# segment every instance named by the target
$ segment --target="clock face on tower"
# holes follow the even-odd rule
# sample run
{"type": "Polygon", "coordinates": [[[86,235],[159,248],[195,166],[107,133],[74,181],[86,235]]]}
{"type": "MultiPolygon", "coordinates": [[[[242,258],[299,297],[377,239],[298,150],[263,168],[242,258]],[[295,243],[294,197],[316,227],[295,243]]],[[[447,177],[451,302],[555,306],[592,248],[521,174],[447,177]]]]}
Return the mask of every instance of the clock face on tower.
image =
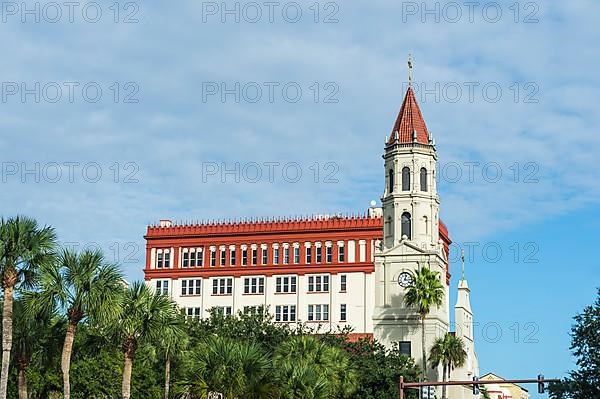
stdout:
{"type": "Polygon", "coordinates": [[[398,283],[401,287],[406,288],[410,286],[413,282],[413,280],[412,275],[408,272],[402,272],[398,277],[398,283]]]}

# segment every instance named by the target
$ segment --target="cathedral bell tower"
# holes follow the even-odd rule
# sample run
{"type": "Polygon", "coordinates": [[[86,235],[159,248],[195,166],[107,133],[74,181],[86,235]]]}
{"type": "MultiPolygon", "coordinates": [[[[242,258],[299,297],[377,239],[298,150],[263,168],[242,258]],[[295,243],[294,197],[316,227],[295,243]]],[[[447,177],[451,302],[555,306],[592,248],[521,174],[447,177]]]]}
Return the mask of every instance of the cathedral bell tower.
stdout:
{"type": "MultiPolygon", "coordinates": [[[[381,199],[383,211],[383,240],[375,251],[375,307],[373,316],[374,336],[388,347],[400,345],[401,351],[411,356],[421,365],[422,344],[420,319],[416,308],[407,308],[404,304],[404,296],[411,283],[410,275],[421,268],[428,268],[438,273],[440,281],[445,288],[445,297],[441,308],[433,307],[425,320],[426,348],[427,354],[435,339],[444,335],[449,329],[449,283],[447,250],[440,236],[439,207],[440,203],[436,188],[436,167],[437,157],[435,143],[427,128],[415,97],[413,89],[409,87],[390,135],[386,140],[384,157],[385,177],[385,188],[381,199]]],[[[427,379],[436,379],[442,373],[438,370],[427,370],[427,379]]]]}

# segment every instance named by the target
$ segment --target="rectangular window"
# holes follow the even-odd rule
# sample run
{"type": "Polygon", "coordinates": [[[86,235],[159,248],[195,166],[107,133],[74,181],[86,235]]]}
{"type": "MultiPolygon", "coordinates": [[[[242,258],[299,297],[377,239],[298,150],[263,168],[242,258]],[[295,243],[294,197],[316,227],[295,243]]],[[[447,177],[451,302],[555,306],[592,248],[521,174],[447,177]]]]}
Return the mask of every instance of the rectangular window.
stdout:
{"type": "Polygon", "coordinates": [[[257,250],[258,249],[254,248],[252,250],[252,265],[256,265],[257,263],[257,250]]]}
{"type": "Polygon", "coordinates": [[[275,309],[275,322],[296,322],[296,305],[278,305],[275,309]]]}
{"type": "Polygon", "coordinates": [[[289,247],[285,247],[284,250],[284,264],[289,264],[290,256],[289,251],[289,247]]]}
{"type": "Polygon", "coordinates": [[[181,295],[183,296],[200,295],[201,293],[201,279],[185,279],[181,281],[181,295]]]}
{"type": "Polygon", "coordinates": [[[279,264],[279,255],[280,251],[279,247],[275,248],[274,249],[274,257],[273,262],[275,265],[279,264]]]}
{"type": "Polygon", "coordinates": [[[338,262],[345,262],[345,247],[343,246],[338,246],[338,262]]]}
{"type": "Polygon", "coordinates": [[[156,283],[156,294],[159,295],[168,295],[169,293],[169,281],[167,280],[157,280],[156,283]]]}
{"type": "Polygon", "coordinates": [[[220,266],[225,266],[226,262],[226,251],[225,249],[221,249],[220,252],[220,266]]]}
{"type": "Polygon", "coordinates": [[[198,251],[196,253],[196,266],[199,267],[203,267],[203,257],[204,253],[203,249],[198,249],[198,251]]]}
{"type": "Polygon", "coordinates": [[[166,268],[170,268],[170,252],[168,251],[167,250],[164,254],[164,267],[166,268]]]}
{"type": "Polygon", "coordinates": [[[326,249],[326,263],[331,263],[332,261],[332,246],[327,246],[326,249]]]}
{"type": "Polygon", "coordinates": [[[216,265],[216,249],[211,249],[210,254],[210,265],[211,267],[215,267],[216,265]]]}
{"type": "Polygon", "coordinates": [[[341,304],[340,307],[340,321],[344,322],[347,321],[347,309],[346,304],[341,304]]]}
{"type": "MultiPolygon", "coordinates": [[[[190,263],[189,261],[190,267],[195,267],[196,265],[196,252],[194,251],[188,251],[189,255],[190,263]]],[[[185,256],[185,253],[184,254],[185,256]]]]}
{"type": "Polygon", "coordinates": [[[280,277],[276,277],[276,293],[296,293],[297,285],[297,276],[282,276],[280,277]]]}
{"type": "Polygon", "coordinates": [[[308,292],[329,292],[329,275],[318,275],[314,276],[308,276],[308,292]]]}
{"type": "Polygon", "coordinates": [[[247,265],[248,251],[245,247],[242,251],[242,266],[246,266],[247,265]]]}
{"type": "Polygon", "coordinates": [[[244,306],[243,313],[246,314],[250,314],[255,315],[259,313],[260,306],[244,306]]]}
{"type": "Polygon", "coordinates": [[[213,280],[213,295],[231,295],[232,293],[233,279],[231,278],[216,278],[214,279],[213,280]]]}
{"type": "Polygon", "coordinates": [[[162,252],[158,252],[157,255],[156,268],[163,268],[163,254],[162,252]]]}
{"type": "Polygon", "coordinates": [[[300,248],[298,247],[294,247],[294,264],[298,264],[300,260],[300,248]]]}
{"type": "Polygon", "coordinates": [[[185,312],[188,317],[193,318],[200,318],[201,314],[201,308],[199,307],[191,307],[189,308],[185,308],[185,312]]]}
{"type": "Polygon", "coordinates": [[[312,247],[306,247],[306,263],[309,264],[312,262],[312,247]]]}
{"type": "Polygon", "coordinates": [[[411,356],[411,342],[409,341],[401,341],[397,344],[399,344],[399,349],[400,353],[405,355],[409,357],[411,356]]]}
{"type": "Polygon", "coordinates": [[[231,249],[230,252],[230,264],[231,266],[235,266],[236,262],[236,251],[235,249],[231,249]]]}
{"type": "Polygon", "coordinates": [[[346,292],[347,288],[347,275],[340,275],[340,291],[342,292],[346,292]]]}
{"type": "Polygon", "coordinates": [[[268,261],[268,252],[267,248],[262,248],[262,265],[266,265],[268,261]]]}
{"type": "Polygon", "coordinates": [[[322,247],[320,246],[318,247],[316,247],[316,263],[320,264],[321,262],[322,264],[322,247]]]}
{"type": "Polygon", "coordinates": [[[183,258],[182,267],[187,268],[189,265],[189,256],[190,254],[186,251],[184,252],[183,253],[183,258]]]}
{"type": "Polygon", "coordinates": [[[308,305],[308,321],[329,321],[329,304],[321,304],[319,305],[308,305]]]}
{"type": "Polygon", "coordinates": [[[244,294],[264,294],[264,277],[250,277],[244,279],[244,294]]]}
{"type": "Polygon", "coordinates": [[[218,315],[225,316],[231,316],[232,314],[232,307],[230,306],[217,306],[219,307],[214,307],[216,308],[216,312],[218,315]]]}

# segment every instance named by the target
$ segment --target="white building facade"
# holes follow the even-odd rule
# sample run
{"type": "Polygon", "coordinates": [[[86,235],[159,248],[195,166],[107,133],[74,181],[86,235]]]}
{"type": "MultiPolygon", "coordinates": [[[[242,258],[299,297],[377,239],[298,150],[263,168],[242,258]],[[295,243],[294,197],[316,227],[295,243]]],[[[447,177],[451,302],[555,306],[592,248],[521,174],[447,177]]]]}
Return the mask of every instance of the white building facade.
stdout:
{"type": "MultiPolygon", "coordinates": [[[[415,308],[406,308],[404,300],[411,274],[425,267],[437,272],[444,291],[444,303],[438,308],[433,307],[425,320],[427,353],[434,340],[450,331],[450,279],[448,253],[451,242],[446,227],[439,218],[440,201],[436,185],[437,154],[434,141],[427,129],[413,92],[409,87],[392,132],[386,143],[384,155],[385,177],[381,208],[372,207],[363,215],[330,215],[301,218],[217,222],[175,225],[167,219],[148,227],[145,278],[150,287],[176,301],[190,317],[207,317],[212,308],[227,315],[239,312],[251,312],[261,305],[267,308],[277,323],[305,323],[318,331],[337,331],[349,327],[353,332],[350,338],[373,337],[389,347],[399,345],[401,351],[421,363],[421,322],[415,308]]],[[[472,332],[473,319],[466,280],[460,281],[458,301],[455,308],[456,332],[466,343],[468,363],[454,374],[463,378],[474,377],[479,373],[472,332]]],[[[426,375],[429,380],[440,380],[440,370],[429,370],[426,375]]],[[[457,398],[472,398],[461,393],[457,398]]]]}

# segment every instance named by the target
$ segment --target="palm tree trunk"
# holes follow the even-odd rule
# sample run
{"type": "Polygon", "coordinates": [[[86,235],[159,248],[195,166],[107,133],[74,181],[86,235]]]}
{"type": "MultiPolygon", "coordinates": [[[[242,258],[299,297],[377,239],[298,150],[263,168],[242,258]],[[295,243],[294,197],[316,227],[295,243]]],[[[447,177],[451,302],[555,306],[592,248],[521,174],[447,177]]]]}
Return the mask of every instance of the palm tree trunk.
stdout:
{"type": "Polygon", "coordinates": [[[61,368],[63,376],[63,383],[64,399],[70,399],[70,367],[71,357],[74,339],[77,323],[70,320],[67,330],[63,347],[61,362],[61,368]]]}
{"type": "Polygon", "coordinates": [[[13,277],[16,281],[16,272],[15,276],[9,275],[8,271],[5,272],[4,291],[3,318],[2,319],[2,362],[0,378],[0,399],[6,399],[7,395],[7,386],[9,374],[9,370],[10,354],[12,346],[12,339],[13,299],[13,291],[14,285],[7,281],[13,277]]]}
{"type": "MultiPolygon", "coordinates": [[[[445,362],[443,364],[443,382],[446,382],[447,368],[447,366],[445,362]]],[[[447,388],[444,384],[442,387],[442,399],[446,399],[446,390],[447,388]]]]}
{"type": "Polygon", "coordinates": [[[168,399],[169,397],[170,384],[171,372],[171,362],[169,357],[167,356],[166,360],[165,369],[165,378],[164,395],[164,399],[168,399]]]}
{"type": "Polygon", "coordinates": [[[18,367],[18,398],[21,399],[28,399],[28,393],[26,372],[26,368],[22,367],[18,367]]]}
{"type": "Polygon", "coordinates": [[[421,318],[422,330],[421,332],[422,336],[422,359],[423,379],[424,382],[427,379],[426,374],[426,360],[427,362],[426,355],[426,344],[425,323],[425,318],[423,317],[421,318]]]}
{"type": "Polygon", "coordinates": [[[127,350],[124,357],[124,363],[122,383],[122,399],[130,399],[131,389],[131,381],[133,358],[133,351],[127,350]]]}
{"type": "MultiPolygon", "coordinates": [[[[422,367],[423,372],[422,381],[426,381],[426,353],[425,342],[426,338],[425,331],[425,316],[421,316],[421,322],[422,326],[421,330],[422,338],[422,367]]],[[[422,390],[421,392],[421,396],[423,396],[422,390]]]]}

